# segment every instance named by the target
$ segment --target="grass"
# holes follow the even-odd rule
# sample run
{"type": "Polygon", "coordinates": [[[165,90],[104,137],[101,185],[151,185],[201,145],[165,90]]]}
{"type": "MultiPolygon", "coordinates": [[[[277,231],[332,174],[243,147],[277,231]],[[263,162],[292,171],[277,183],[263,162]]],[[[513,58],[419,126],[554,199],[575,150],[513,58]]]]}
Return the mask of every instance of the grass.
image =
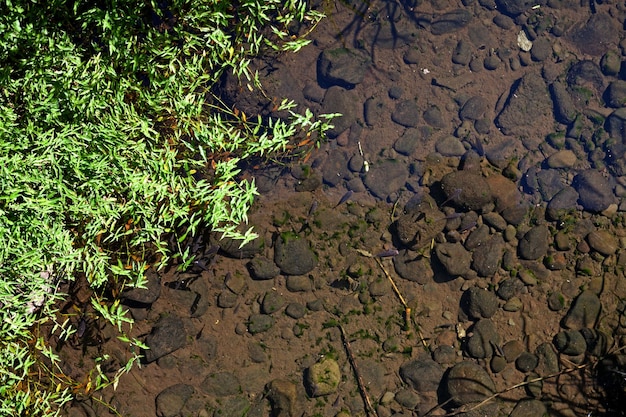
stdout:
{"type": "MultiPolygon", "coordinates": [[[[314,119],[312,112],[293,113],[294,103],[283,101],[277,107],[292,114],[288,121],[249,116],[225,105],[210,92],[226,71],[233,71],[247,88],[262,88],[260,77],[250,69],[251,60],[262,51],[295,52],[309,42],[303,37],[324,16],[306,9],[305,1],[227,1],[175,0],[168,2],[120,0],[89,2],[67,0],[0,0],[0,139],[0,375],[0,415],[57,415],[62,405],[72,399],[78,384],[65,377],[58,366],[60,360],[37,329],[53,323],[52,332],[63,341],[77,331],[58,315],[58,305],[69,298],[58,287],[80,276],[86,278],[95,293],[90,303],[100,316],[114,324],[133,352],[146,347],[130,335],[132,321],[116,297],[124,288],[145,286],[144,270],[169,265],[175,257],[184,269],[193,260],[187,240],[205,227],[244,244],[257,237],[250,227],[242,229],[256,194],[255,183],[239,179],[241,161],[254,156],[267,157],[285,151],[292,136],[323,135],[333,114],[314,119]],[[301,35],[289,29],[300,21],[301,35]]],[[[139,356],[133,353],[129,362],[113,376],[105,376],[97,366],[85,390],[89,392],[117,384],[121,373],[128,371],[139,356]]]]}

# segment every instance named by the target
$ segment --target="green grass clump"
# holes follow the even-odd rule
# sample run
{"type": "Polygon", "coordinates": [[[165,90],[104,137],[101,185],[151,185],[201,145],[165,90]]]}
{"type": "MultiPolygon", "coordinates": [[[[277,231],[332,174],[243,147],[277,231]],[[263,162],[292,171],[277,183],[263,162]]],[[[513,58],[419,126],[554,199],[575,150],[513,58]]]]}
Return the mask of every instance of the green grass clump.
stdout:
{"type": "MultiPolygon", "coordinates": [[[[204,227],[245,243],[256,237],[251,229],[240,231],[256,193],[254,181],[240,180],[238,164],[244,159],[284,151],[291,136],[325,132],[332,114],[316,120],[308,109],[303,116],[293,112],[294,103],[283,101],[278,107],[291,113],[291,120],[247,119],[246,115],[224,105],[210,93],[225,71],[233,71],[248,88],[260,88],[261,80],[250,69],[251,58],[264,51],[297,51],[308,41],[288,31],[295,22],[310,31],[323,15],[307,10],[304,1],[277,1],[173,0],[168,2],[121,0],[90,2],[75,0],[0,0],[0,213],[0,415],[57,415],[61,405],[72,399],[72,383],[59,375],[58,358],[35,329],[45,323],[54,324],[53,331],[62,341],[76,331],[57,312],[58,303],[68,297],[58,291],[59,284],[83,275],[95,291],[91,304],[99,314],[119,328],[121,338],[138,352],[141,342],[126,335],[132,322],[117,300],[106,300],[104,289],[144,286],[144,270],[150,266],[163,267],[175,256],[186,266],[193,256],[183,242],[204,227]],[[171,241],[178,245],[172,253],[171,241]]],[[[111,378],[97,371],[86,390],[100,389],[116,382],[138,357],[134,352],[128,364],[111,378]]]]}

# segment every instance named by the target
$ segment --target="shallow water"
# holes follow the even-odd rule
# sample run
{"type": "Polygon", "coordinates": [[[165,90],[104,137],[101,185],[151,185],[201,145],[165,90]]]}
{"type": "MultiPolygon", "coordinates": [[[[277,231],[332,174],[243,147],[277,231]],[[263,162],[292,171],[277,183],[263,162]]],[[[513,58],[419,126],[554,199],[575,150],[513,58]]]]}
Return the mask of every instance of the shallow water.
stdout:
{"type": "MultiPolygon", "coordinates": [[[[479,402],[493,392],[501,393],[488,412],[515,415],[621,415],[616,405],[625,392],[619,372],[624,330],[621,314],[626,293],[622,252],[625,242],[622,111],[616,106],[624,97],[621,43],[625,12],[623,4],[553,1],[512,16],[501,13],[511,1],[424,2],[321,3],[328,17],[313,33],[314,43],[296,55],[271,56],[259,62],[268,97],[287,97],[317,112],[343,112],[330,138],[306,161],[251,170],[261,192],[249,219],[261,238],[244,253],[224,244],[186,291],[162,284],[184,280],[173,270],[154,279],[162,294],[149,308],[133,309],[138,334],[148,335],[164,315],[179,317],[184,331],[183,346],[124,377],[117,391],[105,395],[122,415],[152,416],[174,408],[174,415],[265,415],[314,415],[333,416],[343,410],[361,416],[366,410],[338,324],[346,331],[362,382],[379,415],[439,415],[457,410],[448,399],[455,389],[444,375],[457,363],[479,364],[495,385],[477,398],[479,402]],[[312,398],[306,372],[324,357],[338,361],[341,379],[331,394],[312,398]],[[569,332],[588,336],[582,347],[555,343],[569,332]],[[607,346],[595,352],[587,329],[604,334],[607,346]],[[523,52],[517,40],[522,29],[534,48],[523,52]],[[542,388],[530,384],[506,391],[508,387],[542,376],[542,388]],[[380,261],[366,254],[393,253],[380,261]]],[[[244,93],[231,97],[246,114],[269,112],[244,93]]]]}

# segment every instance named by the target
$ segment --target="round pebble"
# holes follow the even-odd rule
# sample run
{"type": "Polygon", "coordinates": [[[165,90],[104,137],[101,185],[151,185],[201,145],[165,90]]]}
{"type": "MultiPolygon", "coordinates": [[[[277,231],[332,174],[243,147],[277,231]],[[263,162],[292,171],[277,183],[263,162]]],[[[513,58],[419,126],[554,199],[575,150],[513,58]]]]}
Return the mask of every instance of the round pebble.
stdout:
{"type": "Polygon", "coordinates": [[[502,350],[505,358],[508,363],[512,362],[516,360],[525,349],[523,344],[518,340],[512,340],[503,345],[502,350]]]}
{"type": "Polygon", "coordinates": [[[594,230],[587,235],[587,241],[592,249],[603,255],[607,256],[613,254],[617,251],[618,245],[617,239],[615,238],[613,234],[606,230],[594,230]]]}
{"type": "Polygon", "coordinates": [[[549,157],[547,161],[548,167],[557,169],[561,168],[571,168],[575,164],[577,160],[577,156],[573,151],[569,150],[560,150],[549,157]]]}
{"type": "Polygon", "coordinates": [[[493,373],[498,373],[502,372],[505,368],[507,363],[506,359],[501,356],[493,356],[490,362],[490,366],[493,373]]]}
{"type": "Polygon", "coordinates": [[[294,319],[299,319],[303,317],[305,317],[304,316],[306,312],[306,307],[303,305],[299,303],[291,303],[286,307],[285,311],[286,315],[294,319]]]}
{"type": "Polygon", "coordinates": [[[529,352],[522,352],[515,362],[516,368],[520,371],[525,373],[534,370],[537,366],[539,360],[537,356],[529,352]]]}

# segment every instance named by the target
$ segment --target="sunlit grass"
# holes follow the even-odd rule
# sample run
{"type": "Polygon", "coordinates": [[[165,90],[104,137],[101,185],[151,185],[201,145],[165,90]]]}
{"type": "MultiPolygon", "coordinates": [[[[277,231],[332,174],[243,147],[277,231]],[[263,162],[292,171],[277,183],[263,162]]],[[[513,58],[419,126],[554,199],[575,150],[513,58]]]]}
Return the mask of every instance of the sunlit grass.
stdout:
{"type": "MultiPolygon", "coordinates": [[[[107,0],[97,3],[67,0],[29,1],[0,0],[0,131],[0,415],[54,415],[72,396],[73,382],[58,373],[58,357],[33,330],[43,323],[56,323],[53,330],[63,339],[74,331],[66,320],[58,324],[55,306],[66,296],[57,290],[59,283],[83,274],[97,294],[91,302],[97,312],[120,329],[120,336],[133,348],[143,345],[125,333],[133,323],[117,300],[106,300],[103,289],[113,284],[116,289],[144,285],[145,268],[166,266],[174,255],[187,265],[192,255],[182,244],[172,253],[170,241],[181,243],[203,227],[245,243],[256,237],[251,229],[241,229],[256,193],[254,182],[239,180],[238,162],[255,155],[266,156],[285,149],[291,136],[328,130],[330,117],[315,121],[310,111],[286,120],[247,119],[211,97],[210,90],[225,71],[233,71],[249,88],[260,88],[262,80],[250,70],[251,58],[265,50],[296,51],[308,42],[288,32],[289,24],[300,20],[310,31],[323,16],[305,9],[305,1],[171,1],[168,7],[160,9],[156,1],[107,0]],[[211,179],[198,179],[193,173],[211,167],[211,179]]],[[[131,360],[111,380],[98,371],[87,391],[117,384],[120,372],[127,372],[138,357],[134,352],[131,360]]],[[[291,110],[294,104],[283,101],[279,109],[291,110]]]]}

